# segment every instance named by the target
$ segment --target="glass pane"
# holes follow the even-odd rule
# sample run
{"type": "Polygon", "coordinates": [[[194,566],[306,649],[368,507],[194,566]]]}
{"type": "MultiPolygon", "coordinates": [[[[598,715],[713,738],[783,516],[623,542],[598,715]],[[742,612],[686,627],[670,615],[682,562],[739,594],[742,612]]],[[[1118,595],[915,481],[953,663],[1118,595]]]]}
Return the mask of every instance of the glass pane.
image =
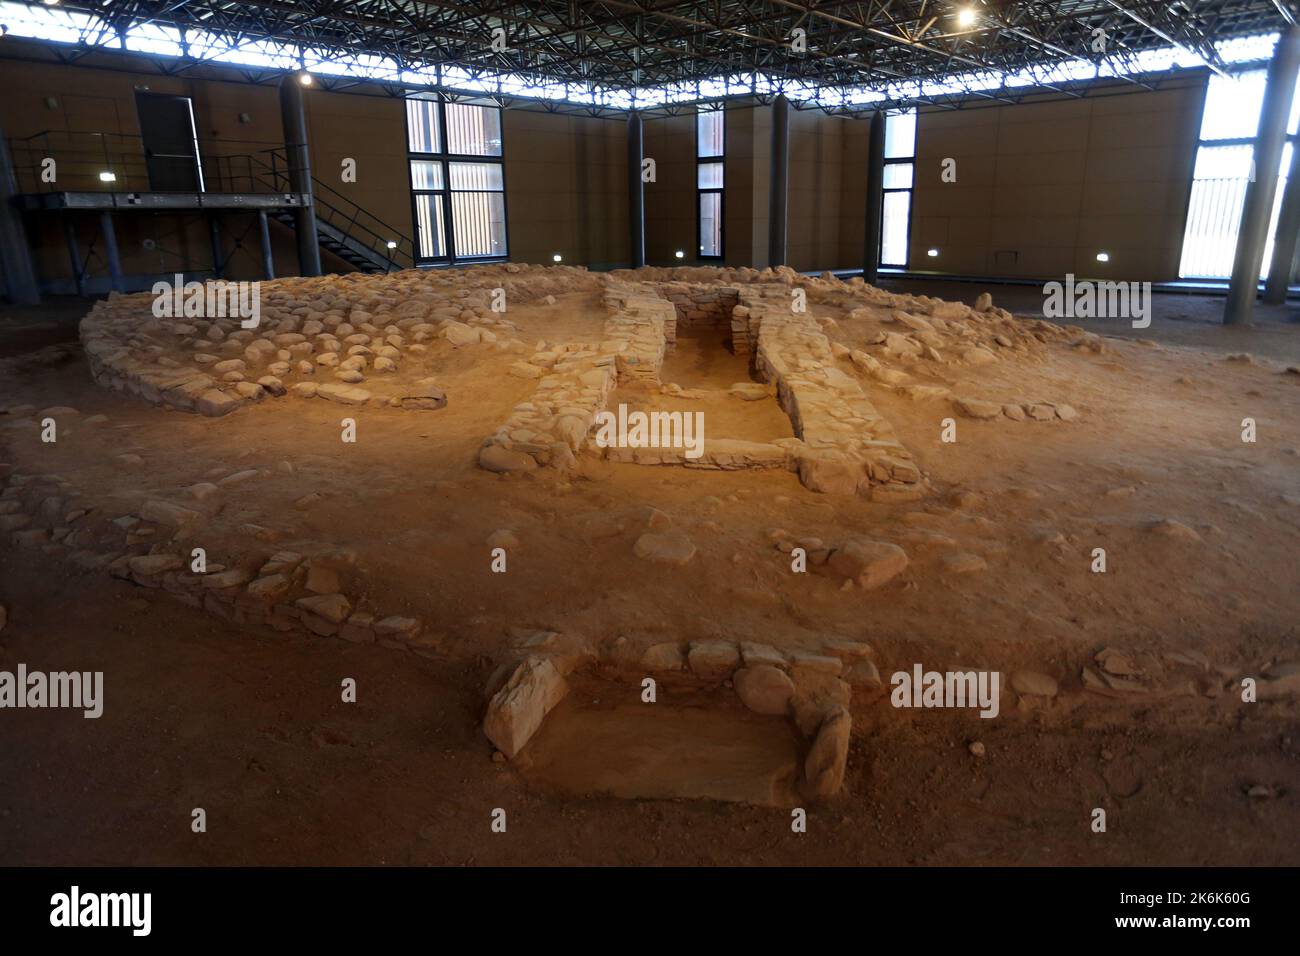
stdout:
{"type": "Polygon", "coordinates": [[[1237,178],[1245,180],[1249,178],[1253,159],[1253,147],[1248,145],[1232,146],[1203,146],[1199,148],[1196,157],[1194,172],[1194,180],[1204,180],[1237,178]]]}
{"type": "Polygon", "coordinates": [[[882,220],[881,265],[907,267],[908,223],[911,196],[910,192],[896,192],[884,194],[882,220]]]}
{"type": "Polygon", "coordinates": [[[416,214],[416,229],[419,258],[425,259],[446,257],[446,253],[443,196],[439,195],[418,194],[414,197],[416,214]]]}
{"type": "Polygon", "coordinates": [[[716,257],[722,255],[722,197],[720,193],[699,193],[699,224],[700,238],[699,255],[703,257],[710,256],[716,257]]]}
{"type": "Polygon", "coordinates": [[[1262,257],[1260,278],[1266,281],[1271,262],[1274,241],[1280,215],[1282,199],[1286,189],[1292,156],[1293,144],[1285,144],[1276,187],[1270,222],[1266,236],[1266,241],[1262,257]]]}
{"type": "Polygon", "coordinates": [[[457,259],[490,256],[503,256],[507,254],[504,203],[503,193],[452,193],[455,252],[457,259]]]}
{"type": "MultiPolygon", "coordinates": [[[[1198,150],[1181,256],[1179,275],[1184,278],[1229,278],[1233,268],[1241,217],[1252,170],[1253,147],[1249,145],[1235,146],[1201,146],[1198,150]]],[[[1265,278],[1270,264],[1273,243],[1294,145],[1287,143],[1284,150],[1261,267],[1261,278],[1265,278]]]]}
{"type": "Polygon", "coordinates": [[[711,157],[722,156],[724,151],[724,112],[720,109],[702,110],[697,114],[697,157],[711,157]]]}
{"type": "Polygon", "coordinates": [[[1296,87],[1293,94],[1290,116],[1289,117],[1287,130],[1289,135],[1296,135],[1300,128],[1300,77],[1298,77],[1296,87]]]}
{"type": "Polygon", "coordinates": [[[455,154],[497,156],[502,155],[502,143],[500,110],[495,107],[486,107],[455,103],[448,103],[445,108],[447,127],[448,152],[455,154]]]}
{"type": "Polygon", "coordinates": [[[1252,71],[1229,79],[1216,75],[1210,78],[1207,89],[1200,134],[1200,139],[1252,138],[1256,135],[1266,82],[1266,71],[1252,71]]]}
{"type": "Polygon", "coordinates": [[[416,190],[439,190],[443,188],[442,162],[434,161],[412,160],[410,164],[411,170],[411,187],[416,190]]]}
{"type": "Polygon", "coordinates": [[[710,162],[698,164],[698,188],[702,189],[723,188],[724,165],[722,162],[710,162]]]}
{"type": "Polygon", "coordinates": [[[913,184],[913,163],[895,163],[884,165],[883,186],[888,189],[896,188],[911,188],[913,184]]]}
{"type": "Polygon", "coordinates": [[[897,114],[886,114],[885,158],[909,158],[915,155],[916,110],[912,109],[897,114]]]}
{"type": "Polygon", "coordinates": [[[489,190],[498,191],[503,189],[503,176],[502,165],[495,163],[467,162],[452,162],[448,164],[451,188],[455,190],[489,190]]]}
{"type": "Polygon", "coordinates": [[[406,102],[408,133],[408,150],[414,152],[439,152],[441,148],[441,138],[438,122],[437,103],[433,100],[417,98],[408,98],[406,102]]]}

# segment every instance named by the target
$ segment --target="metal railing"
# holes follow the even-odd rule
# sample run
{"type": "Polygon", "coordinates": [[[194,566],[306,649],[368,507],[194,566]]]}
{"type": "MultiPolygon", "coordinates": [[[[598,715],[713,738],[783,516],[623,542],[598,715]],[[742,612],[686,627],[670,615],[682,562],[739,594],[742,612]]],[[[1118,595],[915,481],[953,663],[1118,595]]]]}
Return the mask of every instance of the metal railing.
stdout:
{"type": "MultiPolygon", "coordinates": [[[[412,268],[415,263],[413,240],[313,175],[312,180],[313,199],[318,220],[332,227],[350,240],[389,260],[395,268],[412,268]]],[[[276,147],[249,154],[223,157],[216,167],[218,183],[250,181],[254,187],[251,191],[290,192],[292,180],[298,171],[290,162],[284,147],[276,147]]]]}
{"type": "MultiPolygon", "coordinates": [[[[27,137],[9,139],[19,193],[80,192],[152,192],[147,151],[139,135],[98,132],[45,131],[27,137]]],[[[211,140],[201,144],[197,165],[204,193],[290,193],[294,170],[282,145],[248,151],[248,147],[264,145],[256,142],[211,140]]],[[[311,177],[316,217],[348,240],[343,244],[367,250],[392,268],[409,268],[415,266],[414,240],[316,177],[311,177]]]]}

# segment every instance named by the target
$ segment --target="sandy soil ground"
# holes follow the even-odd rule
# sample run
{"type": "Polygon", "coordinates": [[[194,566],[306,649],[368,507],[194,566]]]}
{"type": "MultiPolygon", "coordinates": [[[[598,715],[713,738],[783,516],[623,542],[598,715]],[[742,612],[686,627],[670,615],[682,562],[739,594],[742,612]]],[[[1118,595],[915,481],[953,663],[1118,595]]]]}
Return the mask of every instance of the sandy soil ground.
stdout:
{"type": "Polygon", "coordinates": [[[99,575],[64,575],[54,566],[5,551],[0,563],[13,620],[0,639],[2,664],[107,671],[105,715],[95,722],[65,711],[8,711],[0,777],[0,859],[7,864],[437,864],[862,864],[1295,865],[1298,722],[1293,710],[1236,707],[1193,700],[1135,711],[1096,706],[997,723],[981,736],[987,755],[978,760],[968,752],[969,722],[938,711],[879,722],[854,740],[847,797],[809,813],[808,833],[793,835],[787,811],[719,802],[578,797],[527,786],[509,767],[494,763],[478,726],[483,701],[474,668],[340,642],[232,634],[215,619],[99,575]],[[1095,804],[1111,807],[1107,834],[1090,833],[1087,812],[1095,804]],[[1262,782],[1284,789],[1282,799],[1249,800],[1242,788],[1262,782]],[[338,687],[346,676],[358,681],[358,703],[342,705],[338,687]],[[208,811],[208,833],[190,832],[192,808],[208,811]],[[507,809],[507,833],[490,832],[490,813],[507,809]]]}
{"type": "MultiPolygon", "coordinates": [[[[254,548],[350,548],[358,554],[347,588],[434,624],[438,646],[428,657],[335,641],[245,633],[161,596],[34,552],[0,547],[0,597],[10,621],[0,636],[0,668],[105,670],[109,704],[98,722],[65,712],[8,711],[0,769],[0,863],[606,863],[1271,864],[1300,862],[1300,707],[1294,697],[1242,705],[1235,682],[1300,656],[1296,554],[1300,532],[1300,376],[1281,371],[1296,339],[1271,329],[1257,340],[1283,361],[1228,361],[1241,339],[1214,350],[1204,325],[1193,348],[1111,339],[1102,354],[1057,347],[1040,360],[963,371],[963,395],[1005,401],[1017,396],[1069,402],[1082,413],[1073,423],[959,421],[957,443],[939,441],[948,403],[870,393],[935,485],[930,498],[900,506],[811,494],[788,472],[709,473],[582,460],[571,476],[494,477],[474,465],[477,446],[534,387],[504,373],[509,357],[449,351],[439,375],[450,405],[430,414],[366,408],[356,445],[340,446],[338,406],[264,403],[217,421],[157,409],[95,387],[75,351],[55,365],[14,361],[0,384],[0,404],[72,405],[80,414],[50,446],[22,428],[0,429],[1,458],[71,479],[106,512],[247,469],[261,473],[221,495],[206,513],[202,543],[215,555],[247,552],[250,523],[266,532],[254,548]],[[560,706],[524,765],[497,764],[480,730],[484,682],[512,627],[590,634],[755,640],[793,650],[840,638],[870,643],[882,674],[912,666],[1029,669],[1055,676],[1062,690],[1049,704],[1020,703],[992,722],[965,713],[895,710],[882,700],[856,699],[846,795],[811,812],[808,833],[791,834],[788,810],[663,796],[711,792],[784,766],[785,732],[718,700],[682,697],[637,712],[634,686],[585,686],[560,706]],[[820,574],[795,575],[769,535],[776,528],[832,541],[854,533],[901,544],[913,558],[907,572],[879,591],[846,590],[820,574]],[[1080,673],[1103,648],[1120,648],[1150,676],[1148,693],[1110,698],[1084,690],[1080,673]],[[652,567],[631,552],[636,535],[664,516],[700,549],[689,568],[652,567]],[[488,535],[507,527],[521,542],[506,575],[490,573],[488,535]],[[657,741],[658,769],[635,760],[610,776],[618,755],[638,741],[657,741]],[[943,555],[977,553],[988,569],[957,575],[943,555]],[[1165,518],[1194,529],[1196,541],[1151,530],[1165,518]],[[499,806],[509,813],[508,834],[491,834],[488,815],[499,806]],[[190,808],[207,809],[209,833],[189,832],[190,808]],[[358,703],[340,703],[339,681],[357,678],[358,703]],[[1108,833],[1090,832],[1091,808],[1109,811],[1108,833]],[[1259,441],[1240,441],[1242,418],[1256,419],[1259,441]],[[1107,573],[1089,570],[1095,547],[1107,549],[1107,573]],[[639,800],[590,795],[622,788],[639,800]]],[[[719,345],[685,337],[663,375],[690,388],[725,390],[745,372],[719,345]]],[[[733,438],[773,439],[791,428],[775,403],[721,397],[704,398],[708,420],[733,438]]],[[[578,295],[512,315],[528,336],[557,341],[582,333],[595,304],[578,295]]],[[[39,317],[15,329],[7,355],[59,340],[67,323],[39,317]]],[[[854,325],[832,306],[814,307],[841,322],[832,339],[858,348],[854,325]]]]}

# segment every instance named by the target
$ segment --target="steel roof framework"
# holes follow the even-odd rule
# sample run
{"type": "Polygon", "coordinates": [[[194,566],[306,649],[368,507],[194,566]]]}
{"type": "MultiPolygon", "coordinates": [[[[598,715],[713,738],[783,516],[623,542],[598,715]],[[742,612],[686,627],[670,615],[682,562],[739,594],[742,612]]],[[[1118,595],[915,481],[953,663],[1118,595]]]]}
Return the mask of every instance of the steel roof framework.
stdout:
{"type": "Polygon", "coordinates": [[[877,0],[807,3],[790,0],[550,0],[525,3],[503,0],[277,0],[239,3],[227,0],[65,0],[54,8],[31,2],[23,5],[78,18],[77,37],[68,36],[59,56],[68,62],[105,47],[174,54],[169,72],[182,72],[202,62],[239,63],[231,52],[258,51],[264,65],[242,68],[249,79],[260,82],[292,69],[308,68],[333,88],[376,81],[396,90],[422,86],[485,92],[504,98],[588,101],[593,108],[645,106],[669,109],[702,100],[790,92],[807,104],[844,112],[925,104],[946,105],[973,97],[1010,101],[1044,89],[1079,96],[1067,66],[1094,65],[1104,75],[1145,85],[1143,53],[1173,49],[1220,73],[1228,68],[1215,44],[1275,32],[1296,17],[1289,0],[1177,0],[1172,4],[1132,0],[877,0]],[[129,39],[144,29],[157,33],[156,50],[129,39]],[[956,16],[963,6],[976,12],[975,23],[963,27],[956,16]]]}

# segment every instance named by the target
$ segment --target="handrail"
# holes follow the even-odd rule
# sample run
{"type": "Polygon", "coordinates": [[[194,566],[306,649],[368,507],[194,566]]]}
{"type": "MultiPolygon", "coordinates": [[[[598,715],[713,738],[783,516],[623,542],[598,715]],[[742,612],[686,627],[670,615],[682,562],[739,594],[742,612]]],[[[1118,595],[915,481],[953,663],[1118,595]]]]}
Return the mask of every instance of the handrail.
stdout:
{"type": "MultiPolygon", "coordinates": [[[[148,159],[141,135],[125,133],[47,130],[9,140],[21,192],[66,191],[69,180],[89,191],[124,192],[148,191],[148,159]],[[45,158],[55,158],[60,167],[56,181],[47,183],[41,175],[45,158]],[[100,182],[100,173],[112,172],[116,179],[100,182]],[[77,144],[78,139],[90,140],[84,147],[77,144]],[[57,147],[51,142],[63,140],[57,147]]],[[[283,146],[272,146],[251,152],[225,152],[220,145],[257,146],[261,142],[210,140],[200,145],[199,160],[206,192],[290,192],[293,169],[283,146]]],[[[399,269],[415,265],[414,240],[315,176],[311,178],[317,217],[339,231],[347,239],[399,269]]]]}
{"type": "MultiPolygon", "coordinates": [[[[357,229],[363,230],[373,241],[366,244],[379,253],[373,242],[383,243],[383,250],[380,254],[391,260],[395,252],[414,265],[414,244],[412,239],[319,179],[312,175],[313,200],[319,207],[323,207],[330,215],[319,217],[351,238],[357,229]],[[340,227],[333,219],[334,214],[347,220],[347,228],[340,227]],[[363,215],[375,226],[386,231],[381,233],[364,222],[357,221],[363,215]],[[386,246],[389,241],[396,242],[396,247],[391,249],[386,246]],[[333,203],[328,197],[335,197],[333,203]]],[[[264,174],[269,174],[277,191],[287,190],[295,169],[289,164],[287,154],[281,147],[259,151],[271,155],[271,164],[262,160],[255,154],[248,157],[250,164],[257,164],[264,174]]]]}

